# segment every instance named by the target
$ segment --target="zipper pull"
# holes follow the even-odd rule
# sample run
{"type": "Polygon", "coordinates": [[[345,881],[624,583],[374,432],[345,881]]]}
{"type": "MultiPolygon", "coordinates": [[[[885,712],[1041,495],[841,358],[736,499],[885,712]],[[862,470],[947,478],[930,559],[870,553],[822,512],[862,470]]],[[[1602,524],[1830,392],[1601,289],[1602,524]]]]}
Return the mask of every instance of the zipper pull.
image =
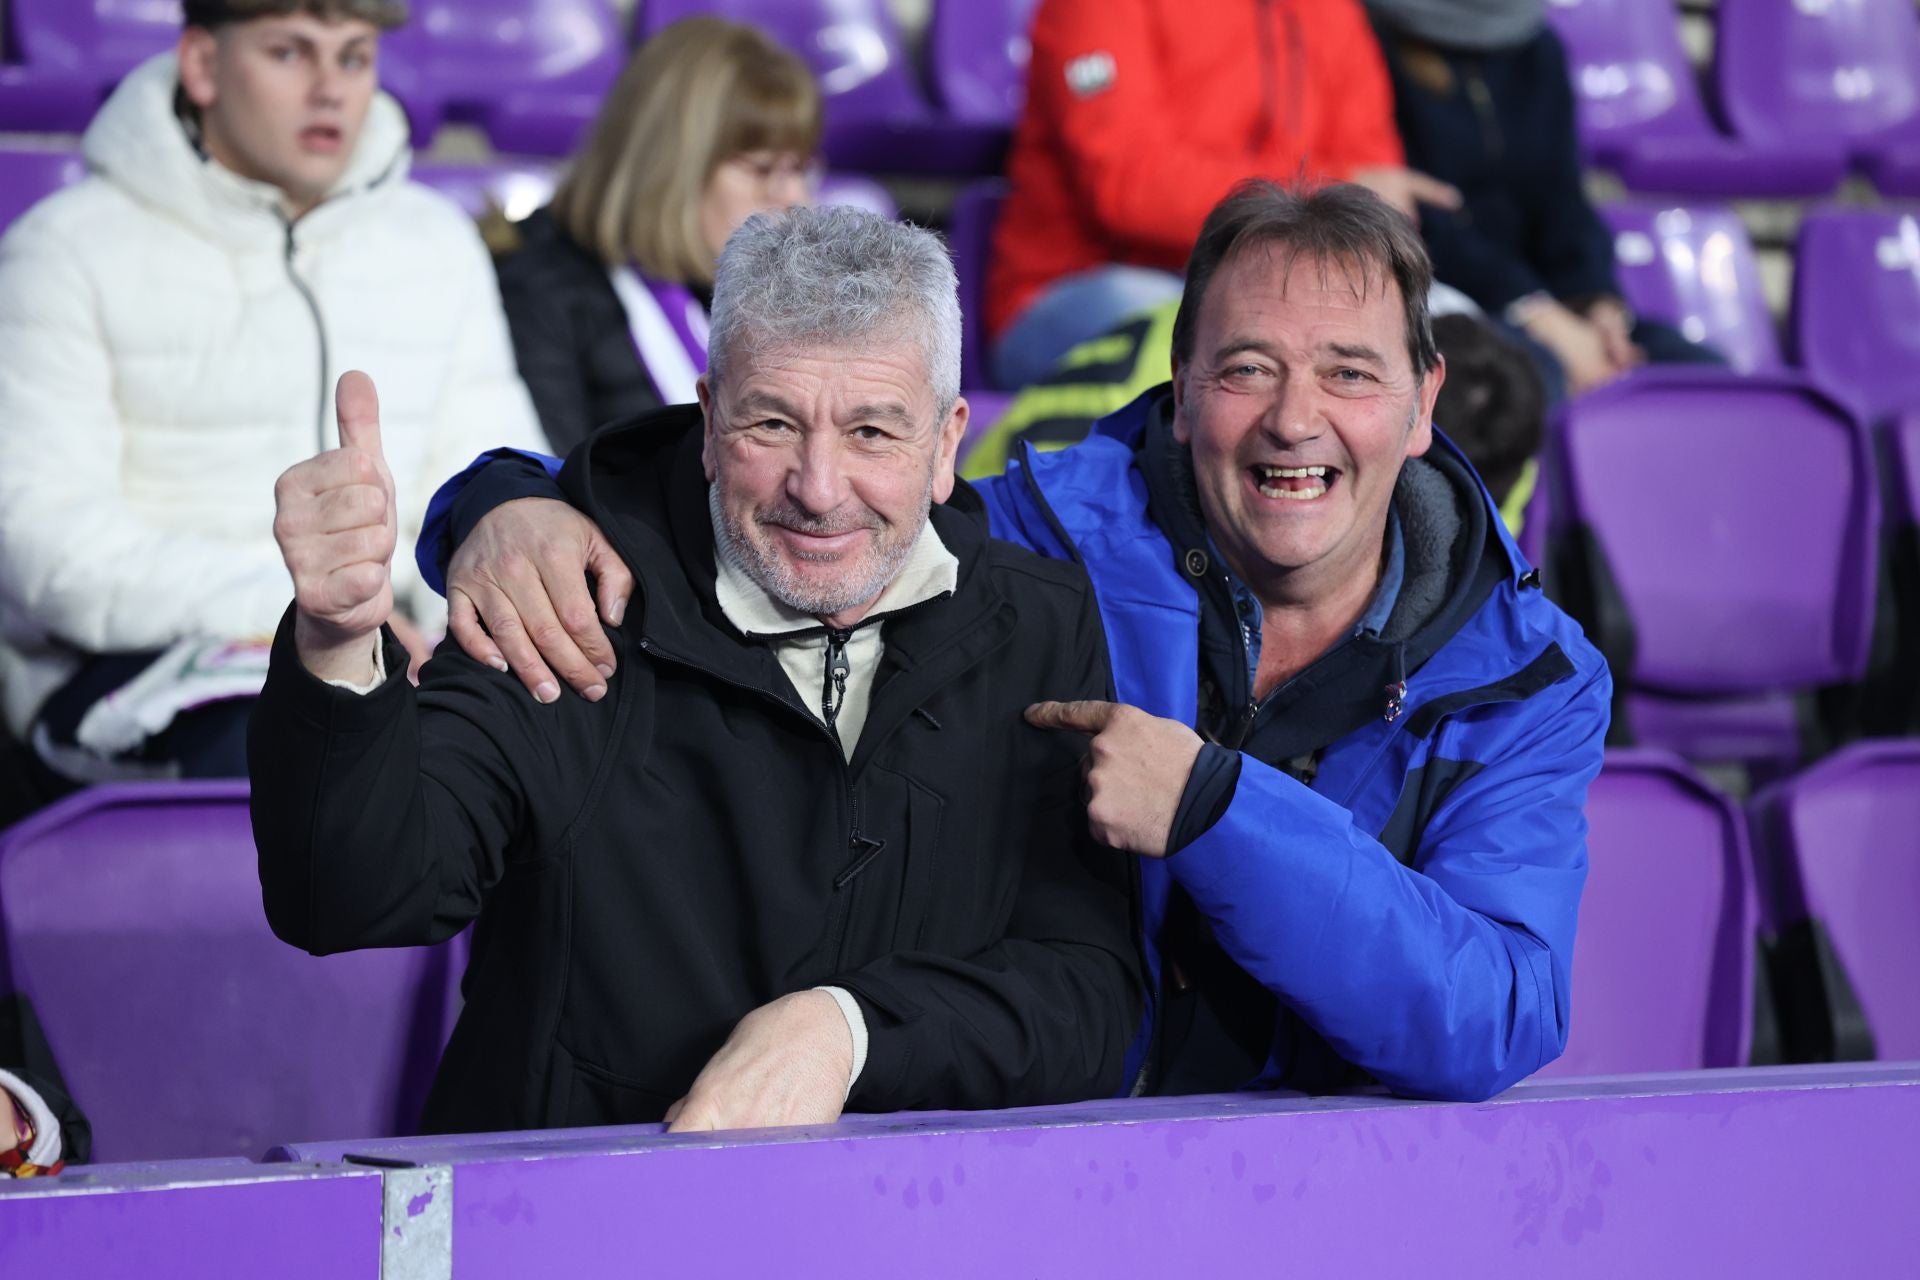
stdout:
{"type": "Polygon", "coordinates": [[[1402,713],[1405,699],[1408,689],[1406,681],[1402,679],[1385,686],[1386,700],[1384,718],[1387,723],[1395,723],[1402,713]]]}
{"type": "Polygon", "coordinates": [[[846,654],[846,646],[852,633],[851,629],[828,629],[825,650],[822,695],[822,716],[829,728],[837,728],[837,717],[843,704],[848,679],[850,675],[850,663],[846,654]]]}

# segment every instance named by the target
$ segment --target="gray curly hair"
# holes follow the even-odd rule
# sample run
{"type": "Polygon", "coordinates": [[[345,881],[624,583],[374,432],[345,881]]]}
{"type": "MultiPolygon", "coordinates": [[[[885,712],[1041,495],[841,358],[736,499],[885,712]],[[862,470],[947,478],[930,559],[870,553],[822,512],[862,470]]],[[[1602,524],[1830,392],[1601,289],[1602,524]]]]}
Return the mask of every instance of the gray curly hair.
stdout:
{"type": "Polygon", "coordinates": [[[754,215],[732,234],[720,256],[715,277],[709,344],[709,384],[718,388],[734,360],[806,345],[859,345],[908,336],[920,343],[937,408],[935,423],[944,422],[960,392],[961,319],[954,267],[942,239],[930,231],[850,207],[823,206],[754,215]]]}

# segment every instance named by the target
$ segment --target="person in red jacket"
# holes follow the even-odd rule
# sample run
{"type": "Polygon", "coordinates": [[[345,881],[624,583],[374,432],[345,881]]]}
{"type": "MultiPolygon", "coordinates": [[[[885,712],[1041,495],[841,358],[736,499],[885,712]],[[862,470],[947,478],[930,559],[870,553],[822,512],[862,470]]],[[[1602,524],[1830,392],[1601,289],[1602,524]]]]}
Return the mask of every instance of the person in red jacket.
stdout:
{"type": "Polygon", "coordinates": [[[1412,217],[1417,202],[1454,206],[1454,189],[1404,167],[1387,73],[1372,31],[1357,0],[1041,0],[1034,21],[1026,108],[1015,135],[1008,168],[1012,188],[994,239],[986,315],[995,381],[1014,389],[1039,379],[1062,353],[1138,310],[1179,296],[1182,265],[1209,210],[1245,177],[1347,179],[1368,186],[1412,217]]]}

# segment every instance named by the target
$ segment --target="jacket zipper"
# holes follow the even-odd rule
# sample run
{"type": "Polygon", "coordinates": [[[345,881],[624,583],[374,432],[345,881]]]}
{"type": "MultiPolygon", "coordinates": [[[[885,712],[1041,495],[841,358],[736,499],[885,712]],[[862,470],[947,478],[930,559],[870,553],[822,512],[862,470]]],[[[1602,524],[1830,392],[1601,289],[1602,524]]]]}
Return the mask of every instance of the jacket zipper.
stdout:
{"type": "Polygon", "coordinates": [[[326,331],[323,318],[315,296],[295,268],[296,239],[294,222],[285,221],[285,238],[284,261],[288,278],[307,306],[313,318],[318,339],[319,353],[319,393],[316,414],[316,452],[326,452],[329,448],[326,427],[326,412],[328,397],[329,354],[326,331]]]}
{"type": "MultiPolygon", "coordinates": [[[[851,893],[845,892],[857,876],[885,849],[886,841],[873,841],[862,834],[857,792],[838,730],[831,721],[805,716],[809,723],[819,729],[831,744],[848,821],[847,849],[854,859],[833,879],[834,899],[828,931],[835,955],[835,969],[843,967],[848,940],[846,925],[850,915],[851,893]]],[[[643,653],[701,673],[705,676],[769,702],[790,713],[796,711],[792,704],[762,687],[728,677],[701,664],[662,648],[650,639],[642,636],[637,643],[643,653]]],[[[851,630],[840,632],[842,649],[851,630]]],[[[836,720],[839,708],[837,703],[832,710],[836,720]]]]}

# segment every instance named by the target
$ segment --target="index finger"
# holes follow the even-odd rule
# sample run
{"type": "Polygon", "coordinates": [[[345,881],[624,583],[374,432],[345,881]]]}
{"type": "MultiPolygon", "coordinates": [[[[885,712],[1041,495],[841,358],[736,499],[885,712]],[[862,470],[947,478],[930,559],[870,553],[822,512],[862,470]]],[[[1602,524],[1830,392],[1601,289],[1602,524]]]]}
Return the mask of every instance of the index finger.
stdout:
{"type": "Polygon", "coordinates": [[[1025,712],[1025,717],[1032,726],[1045,729],[1067,729],[1096,735],[1105,730],[1120,709],[1120,704],[1095,700],[1045,701],[1030,705],[1025,712]]]}

